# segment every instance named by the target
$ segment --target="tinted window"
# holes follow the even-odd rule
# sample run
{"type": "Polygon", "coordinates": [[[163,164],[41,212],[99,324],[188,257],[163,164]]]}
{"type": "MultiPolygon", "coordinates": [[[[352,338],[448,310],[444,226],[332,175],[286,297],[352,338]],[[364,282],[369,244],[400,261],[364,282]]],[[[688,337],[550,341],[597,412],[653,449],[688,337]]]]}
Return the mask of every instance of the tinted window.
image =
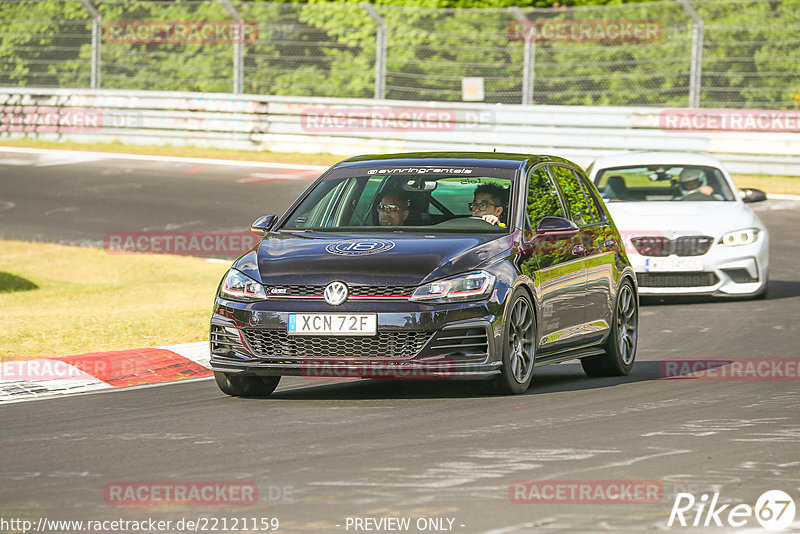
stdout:
{"type": "Polygon", "coordinates": [[[579,226],[584,226],[595,222],[588,198],[587,198],[579,181],[570,169],[558,166],[552,166],[551,169],[557,180],[560,189],[563,195],[569,214],[569,218],[579,226]]]}
{"type": "Polygon", "coordinates": [[[563,217],[563,213],[558,195],[554,185],[546,172],[544,166],[529,174],[529,179],[527,199],[527,212],[534,229],[543,217],[548,216],[554,216],[563,217]]]}
{"type": "Polygon", "coordinates": [[[589,212],[595,222],[603,221],[605,217],[599,206],[597,197],[591,187],[587,178],[577,171],[573,170],[573,172],[580,183],[587,199],[587,204],[589,212]]]}

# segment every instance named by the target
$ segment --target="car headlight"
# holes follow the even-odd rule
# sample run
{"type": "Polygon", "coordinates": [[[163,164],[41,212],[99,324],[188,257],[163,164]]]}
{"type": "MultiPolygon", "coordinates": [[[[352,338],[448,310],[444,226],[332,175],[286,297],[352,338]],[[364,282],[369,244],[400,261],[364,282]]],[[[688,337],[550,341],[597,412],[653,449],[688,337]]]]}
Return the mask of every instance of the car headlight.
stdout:
{"type": "Polygon", "coordinates": [[[410,298],[411,301],[420,302],[438,303],[480,300],[488,297],[492,292],[496,278],[493,274],[483,271],[477,271],[429,283],[417,288],[410,298]]]}
{"type": "Polygon", "coordinates": [[[759,233],[759,230],[755,228],[751,228],[725,233],[719,241],[726,246],[739,246],[752,244],[756,241],[759,233]]]}
{"type": "Polygon", "coordinates": [[[263,285],[235,269],[231,269],[224,278],[220,291],[221,295],[232,300],[247,301],[247,302],[267,299],[266,291],[263,285]]]}

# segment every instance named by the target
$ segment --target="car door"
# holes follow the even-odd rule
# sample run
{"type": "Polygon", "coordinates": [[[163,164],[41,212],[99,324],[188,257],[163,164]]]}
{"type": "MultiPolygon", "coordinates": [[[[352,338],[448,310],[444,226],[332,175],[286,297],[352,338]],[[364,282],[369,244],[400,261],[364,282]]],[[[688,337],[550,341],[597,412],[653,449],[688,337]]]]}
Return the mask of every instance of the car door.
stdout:
{"type": "Polygon", "coordinates": [[[582,188],[586,201],[587,219],[581,229],[581,240],[585,249],[586,271],[586,297],[585,320],[587,343],[601,339],[610,328],[611,316],[613,310],[615,285],[614,280],[615,260],[618,249],[622,244],[618,243],[615,232],[600,206],[601,201],[596,190],[581,171],[573,168],[572,171],[582,188]]]}
{"type": "Polygon", "coordinates": [[[571,238],[570,259],[575,269],[575,277],[580,276],[580,284],[576,283],[571,306],[574,310],[574,325],[569,333],[573,344],[588,343],[591,329],[588,325],[588,316],[586,312],[588,305],[588,289],[587,260],[593,247],[594,239],[593,225],[596,223],[582,184],[571,167],[552,163],[548,168],[555,181],[565,209],[566,215],[580,230],[571,238]]]}
{"type": "Polygon", "coordinates": [[[528,252],[520,266],[521,271],[532,279],[541,309],[539,325],[539,349],[543,352],[571,347],[579,343],[584,314],[585,286],[584,256],[574,254],[573,236],[536,236],[536,228],[544,217],[565,217],[566,213],[563,201],[556,188],[554,179],[543,165],[532,169],[528,174],[526,215],[530,238],[526,248],[528,252]]]}

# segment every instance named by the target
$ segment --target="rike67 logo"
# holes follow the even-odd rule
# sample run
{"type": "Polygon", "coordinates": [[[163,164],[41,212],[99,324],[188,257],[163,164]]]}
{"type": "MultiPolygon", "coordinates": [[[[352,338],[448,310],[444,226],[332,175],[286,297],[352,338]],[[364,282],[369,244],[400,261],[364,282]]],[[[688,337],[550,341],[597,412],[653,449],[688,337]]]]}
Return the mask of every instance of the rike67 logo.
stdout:
{"type": "Polygon", "coordinates": [[[743,527],[754,519],[764,528],[771,531],[781,531],[789,527],[794,520],[796,511],[795,504],[791,496],[780,490],[770,490],[763,493],[757,500],[754,506],[742,503],[731,507],[731,504],[719,505],[719,493],[704,494],[698,499],[690,493],[677,493],[667,525],[668,527],[679,526],[705,527],[714,526],[743,527]]]}

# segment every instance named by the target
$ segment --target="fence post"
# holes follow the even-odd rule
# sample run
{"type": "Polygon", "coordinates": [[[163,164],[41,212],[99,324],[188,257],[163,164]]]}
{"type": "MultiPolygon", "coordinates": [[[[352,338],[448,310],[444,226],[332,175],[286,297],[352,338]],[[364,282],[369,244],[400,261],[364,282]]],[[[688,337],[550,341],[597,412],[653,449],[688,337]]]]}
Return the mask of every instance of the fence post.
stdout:
{"type": "Polygon", "coordinates": [[[90,0],[80,0],[86,10],[92,18],[92,34],[91,57],[91,68],[90,81],[91,89],[99,89],[100,85],[101,37],[102,37],[101,30],[102,19],[101,15],[92,4],[90,0]]]}
{"type": "Polygon", "coordinates": [[[387,41],[387,26],[384,20],[377,11],[374,6],[368,3],[363,2],[359,4],[375,22],[377,26],[376,47],[376,64],[375,99],[380,100],[385,99],[386,73],[387,41]]]}
{"type": "Polygon", "coordinates": [[[243,19],[229,0],[219,0],[232,19],[238,24],[234,34],[233,63],[233,94],[241,94],[243,90],[244,50],[244,40],[245,40],[243,19]]]}
{"type": "Polygon", "coordinates": [[[704,22],[688,0],[677,0],[684,11],[692,20],[692,52],[690,69],[689,108],[700,108],[700,98],[702,74],[702,51],[704,36],[704,22]]]}
{"type": "Polygon", "coordinates": [[[514,6],[509,8],[516,20],[522,24],[525,30],[524,45],[522,90],[522,105],[530,105],[533,103],[534,78],[535,56],[535,46],[536,28],[527,18],[519,7],[514,6]]]}

